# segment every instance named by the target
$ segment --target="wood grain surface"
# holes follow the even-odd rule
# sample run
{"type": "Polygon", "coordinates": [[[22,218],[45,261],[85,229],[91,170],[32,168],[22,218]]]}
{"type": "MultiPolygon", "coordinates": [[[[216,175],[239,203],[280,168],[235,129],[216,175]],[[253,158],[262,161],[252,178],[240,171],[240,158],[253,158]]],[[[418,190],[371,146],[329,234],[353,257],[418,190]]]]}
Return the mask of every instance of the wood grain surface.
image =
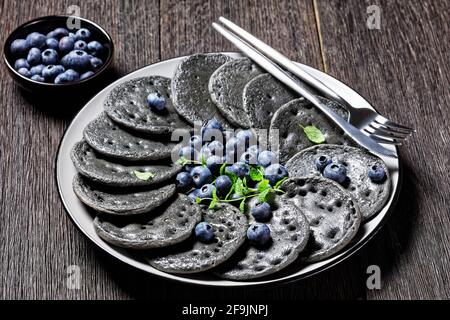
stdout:
{"type": "MultiPolygon", "coordinates": [[[[358,0],[236,1],[178,1],[174,0],[132,1],[79,1],[82,16],[97,22],[111,34],[116,44],[115,65],[110,81],[142,66],[173,57],[199,52],[234,50],[229,43],[211,29],[211,24],[222,14],[296,60],[326,71],[351,86],[369,100],[380,112],[393,119],[414,126],[418,132],[401,149],[401,159],[404,171],[403,184],[398,205],[388,224],[366,247],[346,261],[318,275],[301,282],[261,289],[227,289],[201,288],[171,282],[147,275],[122,264],[100,251],[81,234],[64,211],[57,192],[54,174],[55,158],[59,142],[72,115],[61,111],[83,107],[70,101],[57,101],[58,110],[49,111],[26,96],[12,82],[3,63],[0,78],[0,299],[189,299],[193,301],[212,298],[246,300],[339,299],[450,299],[450,187],[449,166],[450,100],[449,81],[450,5],[444,1],[362,1],[358,0]],[[366,288],[367,267],[373,264],[380,265],[382,278],[380,291],[366,288]],[[67,289],[67,268],[71,265],[79,265],[81,272],[81,287],[77,290],[67,289]],[[380,30],[367,29],[367,6],[377,4],[381,10],[380,30]]],[[[6,0],[1,2],[0,39],[2,44],[13,29],[30,19],[49,14],[63,14],[73,2],[52,0],[28,1],[6,0]]]]}

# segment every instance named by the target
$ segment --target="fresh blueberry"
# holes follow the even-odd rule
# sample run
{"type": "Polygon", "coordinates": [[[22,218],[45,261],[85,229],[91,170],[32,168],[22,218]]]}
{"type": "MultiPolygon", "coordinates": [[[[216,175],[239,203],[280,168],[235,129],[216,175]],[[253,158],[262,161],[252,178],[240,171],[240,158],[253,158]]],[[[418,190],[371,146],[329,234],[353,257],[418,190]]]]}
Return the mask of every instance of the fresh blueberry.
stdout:
{"type": "Polygon", "coordinates": [[[26,68],[20,68],[18,71],[19,75],[20,73],[21,75],[26,77],[29,78],[31,77],[31,75],[30,71],[26,68]]]}
{"type": "Polygon", "coordinates": [[[49,31],[51,32],[48,32],[46,36],[48,38],[46,39],[52,38],[56,40],[57,40],[56,33],[53,31],[49,31]]]}
{"type": "Polygon", "coordinates": [[[59,41],[57,39],[53,38],[47,38],[46,42],[47,48],[54,49],[54,50],[58,50],[59,48],[59,41]]]}
{"type": "Polygon", "coordinates": [[[15,61],[14,68],[16,70],[20,70],[18,69],[24,68],[29,69],[30,67],[30,66],[26,59],[20,58],[22,59],[18,59],[15,61]]]}
{"type": "Polygon", "coordinates": [[[210,184],[204,184],[200,189],[200,193],[199,191],[198,197],[202,199],[207,198],[212,198],[213,196],[213,191],[216,189],[214,185],[210,184]]]}
{"type": "Polygon", "coordinates": [[[386,176],[386,174],[385,169],[380,165],[376,164],[372,166],[371,166],[368,172],[368,175],[371,180],[375,182],[380,182],[384,180],[386,176]]]}
{"type": "Polygon", "coordinates": [[[318,171],[323,172],[324,168],[333,161],[328,157],[324,155],[320,155],[315,161],[315,165],[318,171]]]}
{"type": "Polygon", "coordinates": [[[208,145],[205,145],[201,148],[198,160],[200,161],[203,157],[205,160],[207,159],[213,155],[212,151],[209,149],[208,145]]]}
{"type": "Polygon", "coordinates": [[[269,227],[265,224],[261,223],[254,223],[252,224],[251,224],[247,231],[247,238],[253,243],[257,245],[263,245],[267,243],[270,239],[270,231],[269,227]]]}
{"type": "Polygon", "coordinates": [[[330,163],[324,168],[323,172],[323,176],[339,183],[343,183],[346,179],[347,170],[345,166],[339,163],[330,163]]]}
{"type": "Polygon", "coordinates": [[[36,65],[40,63],[41,61],[41,50],[37,48],[31,48],[28,53],[27,57],[27,61],[29,64],[30,65],[36,65]]]}
{"type": "Polygon", "coordinates": [[[60,74],[55,78],[54,82],[55,84],[59,84],[73,82],[79,80],[79,73],[71,69],[68,70],[60,74]]]}
{"type": "Polygon", "coordinates": [[[90,77],[95,73],[92,71],[88,71],[86,72],[82,74],[81,73],[80,80],[82,80],[86,79],[90,77]]]}
{"type": "Polygon", "coordinates": [[[202,141],[201,137],[197,135],[192,135],[190,139],[190,146],[196,149],[196,150],[200,150],[202,146],[202,141]]]}
{"type": "Polygon", "coordinates": [[[58,64],[58,54],[56,50],[52,49],[47,49],[43,51],[41,55],[42,63],[46,65],[55,65],[57,62],[58,64]]]}
{"type": "Polygon", "coordinates": [[[74,50],[86,50],[87,45],[85,41],[81,40],[79,40],[74,43],[74,50]]]}
{"type": "Polygon", "coordinates": [[[207,167],[201,166],[197,166],[192,169],[191,173],[190,173],[193,179],[194,183],[197,187],[203,186],[203,185],[211,182],[212,180],[212,176],[211,172],[207,167]]]}
{"type": "Polygon", "coordinates": [[[254,218],[258,221],[267,221],[269,218],[271,214],[271,210],[270,205],[266,202],[259,203],[258,201],[250,210],[250,212],[254,218]]]}
{"type": "Polygon", "coordinates": [[[187,172],[181,172],[177,174],[176,179],[176,184],[179,191],[184,192],[189,191],[192,185],[193,185],[193,181],[191,175],[187,172]]]}
{"type": "Polygon", "coordinates": [[[206,222],[201,222],[195,226],[195,234],[198,239],[202,242],[210,242],[214,237],[214,231],[212,226],[206,222]]]}
{"type": "Polygon", "coordinates": [[[41,49],[45,46],[47,37],[46,36],[42,34],[37,32],[33,32],[26,37],[28,48],[33,48],[33,47],[41,49]]]}
{"type": "Polygon", "coordinates": [[[223,197],[227,195],[231,189],[232,183],[231,178],[226,175],[222,175],[218,177],[217,178],[215,182],[215,183],[218,195],[223,197]]]}
{"type": "Polygon", "coordinates": [[[214,140],[207,145],[210,150],[212,155],[216,155],[222,157],[223,157],[224,153],[224,148],[223,144],[219,141],[218,140],[214,140]]]}
{"type": "Polygon", "coordinates": [[[277,156],[275,152],[267,150],[263,150],[265,151],[261,151],[258,156],[258,161],[259,165],[264,166],[262,167],[267,167],[278,162],[277,156]]]}
{"type": "Polygon", "coordinates": [[[31,77],[32,80],[40,82],[44,82],[45,80],[43,77],[37,74],[33,75],[31,77]]]}
{"type": "Polygon", "coordinates": [[[99,56],[103,50],[103,46],[97,41],[92,41],[87,44],[87,50],[91,55],[95,56],[99,56]]]}
{"type": "Polygon", "coordinates": [[[208,120],[206,124],[201,128],[201,133],[203,137],[208,137],[208,138],[218,134],[217,130],[220,131],[220,135],[224,130],[222,124],[215,118],[212,119],[208,120]]]}
{"type": "Polygon", "coordinates": [[[217,174],[219,171],[220,167],[223,163],[223,157],[215,155],[211,155],[213,156],[208,157],[206,161],[206,165],[211,172],[215,174],[217,174]]]}
{"type": "Polygon", "coordinates": [[[192,202],[196,202],[196,198],[197,198],[200,191],[200,189],[196,189],[192,190],[192,191],[188,193],[188,197],[192,202]]]}
{"type": "Polygon", "coordinates": [[[89,39],[91,35],[91,33],[88,29],[84,28],[80,28],[75,34],[77,40],[83,40],[85,41],[89,39]]]}
{"type": "Polygon", "coordinates": [[[184,170],[189,173],[191,173],[194,168],[198,166],[197,165],[191,164],[187,164],[184,166],[184,170]]]}
{"type": "Polygon", "coordinates": [[[86,52],[79,50],[74,50],[64,56],[61,60],[62,65],[67,68],[69,69],[73,69],[77,71],[83,71],[89,69],[89,68],[91,64],[90,59],[90,54],[89,56],[86,52]]]}
{"type": "Polygon", "coordinates": [[[103,61],[99,58],[96,57],[92,57],[90,60],[91,66],[93,70],[97,70],[103,65],[103,61]]]}
{"type": "Polygon", "coordinates": [[[259,155],[260,151],[257,145],[251,145],[247,150],[247,151],[252,153],[257,156],[259,155]]]}
{"type": "Polygon", "coordinates": [[[59,49],[61,52],[61,53],[65,54],[73,50],[75,42],[74,39],[68,36],[63,36],[59,41],[59,49]]]}
{"type": "Polygon", "coordinates": [[[77,39],[76,34],[72,32],[69,32],[68,36],[75,40],[76,42],[77,39]]]}
{"type": "Polygon", "coordinates": [[[258,163],[258,159],[256,154],[255,154],[251,152],[247,151],[241,155],[240,160],[240,161],[245,163],[248,164],[256,164],[258,163]]]}
{"type": "MultiPolygon", "coordinates": [[[[161,112],[165,110],[166,106],[166,102],[164,97],[158,92],[151,92],[147,97],[147,103],[151,110],[158,112],[161,112]]],[[[96,60],[101,60],[97,58],[93,57],[91,60],[91,62],[94,68],[94,64],[93,61],[96,60]]]]}
{"type": "Polygon", "coordinates": [[[69,31],[67,29],[60,27],[54,30],[47,35],[48,38],[50,33],[52,38],[60,39],[65,36],[69,36],[69,31]]]}
{"type": "Polygon", "coordinates": [[[246,147],[250,146],[250,145],[255,143],[257,141],[253,141],[256,140],[252,130],[248,129],[249,130],[241,130],[236,133],[236,138],[246,147]]]}
{"type": "Polygon", "coordinates": [[[265,168],[264,174],[264,178],[268,180],[269,180],[270,185],[274,185],[279,181],[284,178],[288,176],[288,173],[284,166],[276,163],[277,164],[272,164],[265,168]]]}
{"type": "Polygon", "coordinates": [[[45,65],[41,64],[37,64],[39,65],[36,65],[30,68],[30,72],[34,77],[34,75],[38,75],[41,76],[42,74],[42,72],[45,67],[45,65]]]}
{"type": "Polygon", "coordinates": [[[182,147],[179,151],[179,156],[182,157],[186,158],[188,160],[194,160],[198,158],[198,155],[196,150],[189,146],[184,146],[186,147],[182,147]]]}
{"type": "Polygon", "coordinates": [[[248,164],[241,162],[236,162],[230,166],[226,167],[225,172],[229,172],[233,173],[238,177],[242,179],[249,176],[250,168],[248,164]]]}
{"type": "Polygon", "coordinates": [[[60,65],[47,65],[42,71],[42,75],[46,81],[53,81],[57,76],[65,71],[64,67],[60,65]]]}
{"type": "Polygon", "coordinates": [[[20,56],[25,55],[29,48],[27,41],[24,39],[16,39],[11,43],[10,48],[11,53],[16,56],[20,56]]]}
{"type": "Polygon", "coordinates": [[[225,148],[227,153],[229,153],[233,152],[240,157],[241,154],[245,152],[245,147],[244,143],[236,137],[232,137],[227,141],[226,146],[225,148]]]}

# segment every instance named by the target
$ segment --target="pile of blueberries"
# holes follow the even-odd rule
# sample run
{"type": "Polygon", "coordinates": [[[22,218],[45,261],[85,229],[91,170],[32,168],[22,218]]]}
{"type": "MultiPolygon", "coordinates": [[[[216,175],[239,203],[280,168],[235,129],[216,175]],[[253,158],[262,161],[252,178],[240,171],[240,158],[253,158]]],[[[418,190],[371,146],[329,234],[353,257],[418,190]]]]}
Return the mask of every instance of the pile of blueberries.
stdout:
{"type": "MultiPolygon", "coordinates": [[[[349,183],[349,180],[347,174],[347,167],[343,163],[337,162],[333,162],[331,158],[325,155],[320,155],[315,161],[316,169],[321,172],[324,177],[335,181],[341,184],[341,185],[345,185],[349,183]]],[[[384,181],[386,177],[386,173],[383,167],[379,165],[375,164],[369,168],[368,173],[368,177],[375,183],[384,181]]]]}
{"type": "MultiPolygon", "coordinates": [[[[180,149],[179,156],[190,161],[176,177],[177,187],[180,192],[186,193],[191,200],[212,198],[214,190],[220,199],[225,199],[227,195],[232,204],[239,204],[241,196],[235,193],[229,195],[233,183],[230,177],[231,174],[241,179],[245,179],[250,184],[254,183],[256,189],[258,184],[250,179],[250,169],[252,165],[263,169],[264,179],[268,180],[272,186],[289,175],[284,166],[278,163],[277,154],[269,150],[260,150],[257,144],[251,144],[257,140],[252,130],[241,130],[234,134],[229,131],[225,131],[221,123],[214,118],[203,125],[199,134],[191,137],[188,145],[180,149]],[[222,135],[224,143],[217,140],[206,139],[204,138],[214,136],[213,131],[222,135]],[[220,175],[220,168],[226,163],[224,172],[220,175]],[[237,202],[232,202],[234,198],[237,202]]],[[[268,242],[270,238],[270,231],[267,225],[259,222],[267,221],[271,215],[270,205],[266,202],[254,204],[249,210],[257,222],[251,225],[247,232],[248,239],[257,244],[262,245],[268,242]]],[[[196,236],[202,241],[206,242],[211,241],[214,236],[213,228],[207,222],[201,222],[195,229],[196,236]]]]}
{"type": "Polygon", "coordinates": [[[75,33],[70,32],[64,28],[57,28],[46,35],[38,32],[33,32],[27,35],[26,39],[16,39],[11,43],[10,48],[11,53],[15,58],[14,68],[21,75],[36,81],[59,84],[72,82],[85,79],[90,77],[104,64],[100,57],[104,49],[103,45],[99,42],[93,39],[90,31],[85,28],[78,29],[75,33]]]}

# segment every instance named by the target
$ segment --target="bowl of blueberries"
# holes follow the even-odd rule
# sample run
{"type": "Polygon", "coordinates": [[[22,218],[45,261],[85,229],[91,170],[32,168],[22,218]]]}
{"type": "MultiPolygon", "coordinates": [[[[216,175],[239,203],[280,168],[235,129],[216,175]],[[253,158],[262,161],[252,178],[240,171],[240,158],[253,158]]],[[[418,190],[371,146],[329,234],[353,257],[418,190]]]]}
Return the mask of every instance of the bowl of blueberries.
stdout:
{"type": "Polygon", "coordinates": [[[112,62],[114,49],[112,39],[105,30],[93,22],[83,18],[76,17],[79,21],[79,29],[67,29],[67,20],[75,18],[62,15],[41,17],[30,21],[20,26],[12,32],[5,41],[3,55],[5,63],[10,74],[17,84],[28,92],[40,95],[54,94],[58,95],[75,94],[79,95],[82,90],[93,90],[101,81],[112,62]]]}

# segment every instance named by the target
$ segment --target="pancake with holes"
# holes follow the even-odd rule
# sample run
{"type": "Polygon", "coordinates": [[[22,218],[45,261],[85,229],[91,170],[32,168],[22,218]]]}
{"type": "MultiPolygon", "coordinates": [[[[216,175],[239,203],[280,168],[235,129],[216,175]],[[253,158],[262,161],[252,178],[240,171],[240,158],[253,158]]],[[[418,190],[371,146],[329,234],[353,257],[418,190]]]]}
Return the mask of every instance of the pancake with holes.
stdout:
{"type": "MultiPolygon", "coordinates": [[[[248,243],[228,262],[221,266],[216,274],[223,278],[233,280],[245,280],[258,278],[272,274],[281,270],[292,263],[306,247],[310,233],[309,224],[305,216],[296,206],[293,201],[282,197],[277,197],[275,203],[276,209],[272,210],[272,218],[266,223],[270,230],[271,238],[270,243],[262,247],[248,243]]],[[[250,224],[256,221],[250,214],[250,224]]]]}
{"type": "Polygon", "coordinates": [[[316,262],[327,258],[337,253],[343,248],[355,237],[361,222],[361,215],[358,206],[353,200],[349,193],[343,189],[340,185],[335,182],[328,179],[317,176],[310,176],[308,177],[298,177],[290,178],[281,184],[281,189],[285,190],[284,198],[294,201],[296,205],[305,215],[309,223],[311,232],[307,247],[302,256],[306,260],[310,262],[316,262]]]}
{"type": "Polygon", "coordinates": [[[243,106],[243,98],[242,94],[245,86],[250,80],[263,73],[263,70],[258,67],[249,58],[241,58],[226,63],[216,70],[212,75],[209,81],[209,89],[212,101],[216,104],[219,110],[233,125],[244,128],[250,128],[250,123],[243,106]]]}
{"type": "Polygon", "coordinates": [[[75,175],[73,182],[73,189],[75,193],[82,202],[93,209],[97,211],[113,215],[126,216],[139,214],[148,212],[158,207],[171,198],[175,194],[176,190],[175,184],[167,185],[153,190],[132,192],[128,191],[124,192],[119,192],[115,189],[111,190],[106,190],[90,183],[79,175],[75,175]]]}
{"type": "Polygon", "coordinates": [[[325,144],[308,148],[298,153],[286,163],[286,168],[291,176],[304,176],[310,174],[320,174],[315,165],[315,160],[321,156],[325,156],[332,159],[334,163],[341,163],[346,166],[348,179],[342,185],[351,195],[358,205],[365,220],[371,217],[380,211],[388,200],[390,193],[390,178],[387,166],[382,159],[362,149],[348,146],[332,145],[325,144]],[[387,174],[384,180],[377,182],[372,181],[368,175],[369,170],[374,165],[382,167],[387,174]]]}
{"type": "Polygon", "coordinates": [[[74,145],[71,154],[72,161],[77,171],[84,177],[96,183],[114,187],[133,187],[154,185],[169,180],[179,172],[182,167],[177,164],[170,164],[164,165],[160,164],[142,165],[128,165],[110,161],[102,158],[84,141],[80,141],[74,145]],[[149,173],[149,177],[143,177],[145,173],[149,173]]]}
{"type": "Polygon", "coordinates": [[[172,88],[174,105],[177,112],[185,119],[192,124],[199,122],[203,123],[210,119],[215,118],[221,122],[225,127],[229,127],[228,123],[218,110],[216,106],[212,101],[208,89],[208,85],[211,75],[221,66],[232,59],[226,55],[215,53],[210,54],[194,54],[184,59],[178,66],[174,74],[172,82],[172,88]]]}
{"type": "Polygon", "coordinates": [[[167,78],[159,76],[150,76],[130,80],[116,86],[108,95],[104,102],[104,109],[110,118],[121,125],[136,131],[152,134],[169,134],[179,128],[185,129],[190,127],[178,115],[174,109],[171,97],[171,80],[167,78]],[[155,93],[163,97],[165,101],[165,110],[161,111],[155,111],[150,108],[147,101],[147,96],[151,93],[155,93]]]}
{"type": "Polygon", "coordinates": [[[157,160],[169,158],[176,143],[152,140],[147,137],[140,137],[122,129],[115,123],[104,113],[104,112],[86,126],[83,132],[84,139],[94,150],[104,155],[114,158],[131,161],[157,160]]]}
{"type": "Polygon", "coordinates": [[[160,248],[174,245],[183,241],[190,237],[195,226],[201,219],[201,211],[200,206],[190,201],[186,195],[179,194],[175,200],[166,203],[151,213],[129,222],[125,222],[106,215],[100,215],[95,218],[94,223],[95,230],[102,239],[109,243],[120,247],[134,249],[149,249],[160,248]]]}
{"type": "MultiPolygon", "coordinates": [[[[304,132],[302,127],[310,126],[312,125],[319,129],[323,134],[325,138],[325,142],[329,144],[338,144],[345,145],[352,144],[351,140],[331,121],[317,108],[303,98],[299,98],[289,102],[278,109],[275,113],[271,121],[270,130],[271,139],[279,137],[279,147],[280,161],[284,163],[301,150],[305,149],[314,145],[307,137],[304,132]],[[275,129],[279,131],[275,137],[275,129]]],[[[348,112],[336,103],[324,98],[320,98],[330,109],[346,120],[348,119],[348,112]]]]}
{"type": "Polygon", "coordinates": [[[208,270],[228,260],[239,248],[245,242],[246,231],[248,226],[247,219],[236,207],[228,204],[219,204],[214,211],[204,207],[202,208],[203,214],[203,220],[210,224],[214,230],[214,239],[209,243],[204,243],[197,240],[195,236],[172,248],[167,248],[162,252],[148,258],[149,263],[155,268],[165,272],[182,274],[191,273],[196,273],[208,270]]]}
{"type": "Polygon", "coordinates": [[[252,127],[263,129],[269,129],[271,120],[273,115],[281,106],[294,99],[299,97],[287,88],[279,81],[269,74],[263,74],[256,77],[248,83],[244,88],[243,97],[244,109],[247,114],[252,127]]]}

